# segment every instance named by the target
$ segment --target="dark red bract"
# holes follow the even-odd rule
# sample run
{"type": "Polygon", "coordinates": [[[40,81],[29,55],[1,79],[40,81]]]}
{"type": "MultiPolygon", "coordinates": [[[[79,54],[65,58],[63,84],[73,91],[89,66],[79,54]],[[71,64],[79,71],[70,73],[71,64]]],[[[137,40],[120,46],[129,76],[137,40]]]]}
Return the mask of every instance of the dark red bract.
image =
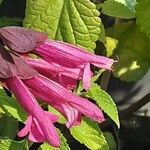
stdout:
{"type": "Polygon", "coordinates": [[[12,53],[7,50],[1,45],[0,46],[0,79],[6,79],[14,76],[18,76],[22,79],[27,79],[32,78],[32,77],[37,75],[37,71],[30,67],[22,58],[17,55],[12,53]]]}
{"type": "Polygon", "coordinates": [[[33,31],[33,30],[28,29],[21,27],[10,26],[8,27],[0,28],[0,38],[7,47],[9,48],[13,51],[20,53],[26,53],[33,50],[36,47],[40,45],[45,42],[45,41],[48,37],[45,33],[33,31]]]}

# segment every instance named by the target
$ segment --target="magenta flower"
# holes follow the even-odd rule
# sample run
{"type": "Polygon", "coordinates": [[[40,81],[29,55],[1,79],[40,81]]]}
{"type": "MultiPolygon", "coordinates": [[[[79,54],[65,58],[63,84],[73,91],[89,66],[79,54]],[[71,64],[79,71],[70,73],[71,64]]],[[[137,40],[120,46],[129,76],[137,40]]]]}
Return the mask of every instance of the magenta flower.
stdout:
{"type": "Polygon", "coordinates": [[[59,147],[60,145],[59,137],[53,124],[54,121],[55,123],[58,119],[58,117],[49,113],[43,111],[41,107],[38,104],[34,97],[31,93],[18,77],[14,77],[7,79],[6,82],[5,82],[9,88],[13,93],[19,102],[22,107],[27,111],[29,115],[25,128],[21,131],[20,131],[18,135],[22,137],[23,136],[27,135],[29,132],[29,140],[33,141],[34,142],[42,142],[46,141],[50,144],[56,147],[59,147]]]}
{"type": "Polygon", "coordinates": [[[50,63],[56,63],[60,65],[61,67],[76,68],[80,69],[81,71],[80,75],[82,75],[84,89],[88,90],[90,86],[91,74],[90,64],[91,64],[97,67],[105,69],[110,70],[112,69],[112,65],[114,62],[114,60],[103,56],[98,56],[94,54],[87,52],[83,49],[79,48],[80,47],[75,46],[62,42],[50,41],[46,41],[41,45],[37,47],[36,46],[35,52],[41,56],[44,59],[50,63]]]}
{"type": "Polygon", "coordinates": [[[54,107],[59,111],[66,117],[66,115],[69,122],[68,122],[67,126],[70,127],[78,122],[80,119],[81,114],[82,114],[92,119],[93,120],[100,122],[104,121],[104,117],[102,111],[95,105],[89,101],[83,98],[79,97],[75,95],[70,91],[69,91],[57,83],[40,75],[39,77],[35,77],[31,79],[23,80],[25,84],[37,98],[41,99],[47,103],[54,107]],[[73,119],[68,119],[72,117],[70,115],[75,116],[71,118],[73,119]]]}
{"type": "Polygon", "coordinates": [[[19,27],[8,27],[0,29],[0,39],[4,42],[0,45],[0,81],[7,85],[7,86],[13,93],[21,105],[25,110],[28,114],[28,118],[25,126],[18,134],[18,136],[23,137],[27,135],[30,141],[37,142],[43,142],[47,141],[51,145],[55,147],[60,147],[60,141],[57,133],[53,123],[57,122],[58,117],[54,115],[49,112],[44,111],[39,105],[35,98],[42,100],[56,109],[68,120],[66,125],[69,129],[74,125],[79,125],[81,120],[82,115],[83,115],[95,121],[100,122],[105,121],[102,111],[93,103],[86,99],[73,94],[71,90],[67,90],[70,89],[75,88],[78,80],[83,80],[84,89],[88,90],[90,86],[90,82],[92,75],[90,67],[91,64],[97,67],[106,69],[111,70],[112,65],[114,60],[101,56],[89,53],[80,48],[66,43],[50,41],[46,41],[47,37],[45,34],[38,32],[19,27]],[[42,58],[34,60],[28,57],[26,59],[23,55],[24,53],[28,55],[32,51],[42,58]],[[7,50],[2,44],[3,44],[12,51],[7,50]]]}
{"type": "Polygon", "coordinates": [[[57,82],[68,89],[72,89],[76,87],[77,83],[77,81],[81,79],[82,74],[81,69],[77,68],[73,68],[63,67],[58,64],[54,63],[49,63],[42,59],[36,59],[26,58],[26,60],[27,64],[28,64],[38,71],[38,72],[46,77],[50,78],[50,79],[55,81],[57,82]]]}

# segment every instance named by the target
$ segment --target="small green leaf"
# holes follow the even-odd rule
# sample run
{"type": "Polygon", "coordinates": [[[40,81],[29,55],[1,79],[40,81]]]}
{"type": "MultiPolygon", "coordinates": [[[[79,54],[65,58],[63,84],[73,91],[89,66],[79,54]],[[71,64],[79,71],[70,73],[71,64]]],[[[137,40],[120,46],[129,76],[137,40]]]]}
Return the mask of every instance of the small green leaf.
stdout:
{"type": "Polygon", "coordinates": [[[112,56],[114,51],[117,46],[118,42],[119,41],[115,39],[110,37],[106,37],[106,41],[105,45],[107,53],[107,57],[111,57],[112,56]]]}
{"type": "Polygon", "coordinates": [[[45,32],[48,34],[50,39],[60,40],[80,46],[84,47],[91,51],[96,47],[95,41],[97,41],[99,37],[100,33],[100,27],[101,21],[99,17],[99,12],[96,8],[95,4],[93,3],[89,0],[27,0],[26,11],[24,22],[24,26],[30,28],[45,32]]]}
{"type": "Polygon", "coordinates": [[[3,116],[4,117],[0,118],[0,136],[3,137],[7,137],[11,139],[15,138],[18,128],[19,127],[18,124],[17,120],[12,117],[6,116],[7,115],[3,116]]]}
{"type": "Polygon", "coordinates": [[[136,8],[136,14],[137,20],[136,18],[137,24],[140,28],[143,33],[147,33],[146,34],[150,39],[150,18],[149,20],[150,16],[150,1],[148,0],[138,0],[138,2],[136,8]]]}
{"type": "Polygon", "coordinates": [[[28,150],[27,141],[25,140],[21,141],[17,142],[19,141],[15,141],[8,139],[0,139],[0,150],[28,150]]]}
{"type": "Polygon", "coordinates": [[[86,118],[84,118],[81,123],[81,125],[72,127],[71,129],[71,133],[76,140],[78,140],[78,141],[86,146],[91,150],[109,150],[109,148],[104,136],[97,123],[93,122],[90,120],[86,118]]]}
{"type": "Polygon", "coordinates": [[[10,97],[9,98],[1,88],[0,90],[0,106],[6,114],[7,113],[8,113],[12,115],[12,116],[20,121],[24,122],[26,120],[27,116],[27,115],[26,113],[16,100],[15,98],[10,97]]]}
{"type": "Polygon", "coordinates": [[[104,91],[105,90],[100,89],[100,88],[96,83],[92,83],[92,85],[90,89],[86,94],[86,96],[87,96],[93,99],[104,112],[117,124],[118,128],[120,127],[119,119],[118,114],[117,108],[115,103],[109,94],[104,91]]]}
{"type": "Polygon", "coordinates": [[[51,146],[47,143],[42,144],[39,150],[70,150],[70,148],[68,144],[67,145],[67,141],[61,132],[58,130],[60,137],[61,144],[60,148],[55,148],[51,146]]]}
{"type": "Polygon", "coordinates": [[[119,58],[119,63],[118,67],[115,68],[114,75],[122,80],[130,82],[131,81],[136,81],[142,78],[148,70],[150,67],[150,58],[149,47],[150,39],[147,38],[145,34],[141,33],[138,27],[132,22],[128,23],[124,23],[119,25],[114,26],[114,28],[110,28],[107,32],[107,35],[118,40],[118,46],[114,54],[115,56],[116,54],[119,58]]]}
{"type": "Polygon", "coordinates": [[[103,132],[104,135],[107,142],[109,146],[110,150],[117,150],[117,144],[114,137],[111,133],[107,132],[103,132]]]}
{"type": "Polygon", "coordinates": [[[22,21],[22,19],[18,18],[12,18],[4,17],[0,17],[0,27],[10,26],[15,25],[13,26],[20,25],[22,21]]]}
{"type": "Polygon", "coordinates": [[[124,18],[128,19],[133,18],[135,17],[135,13],[128,8],[127,6],[122,3],[120,3],[114,0],[108,0],[104,2],[102,6],[102,12],[107,15],[119,18],[124,18]]]}

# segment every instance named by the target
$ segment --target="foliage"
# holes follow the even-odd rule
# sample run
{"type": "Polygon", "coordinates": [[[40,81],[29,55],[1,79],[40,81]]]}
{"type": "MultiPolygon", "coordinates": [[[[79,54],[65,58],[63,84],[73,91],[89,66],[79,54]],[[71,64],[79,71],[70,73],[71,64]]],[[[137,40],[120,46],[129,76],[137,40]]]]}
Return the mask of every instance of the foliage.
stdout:
{"type": "MultiPolygon", "coordinates": [[[[84,48],[88,51],[94,53],[106,55],[107,57],[114,58],[118,57],[118,61],[112,70],[114,76],[124,81],[131,82],[141,80],[150,68],[150,55],[149,51],[150,35],[150,0],[107,0],[102,3],[96,0],[26,0],[25,13],[23,9],[24,17],[14,15],[10,16],[4,15],[0,15],[0,27],[11,26],[22,26],[22,20],[24,27],[47,33],[49,38],[49,39],[62,41],[76,45],[84,48]]],[[[28,144],[29,141],[25,138],[22,140],[17,137],[17,133],[21,124],[26,122],[27,115],[14,96],[8,96],[2,86],[0,89],[0,150],[28,150],[30,146],[28,144]]],[[[70,133],[69,135],[71,136],[89,149],[94,150],[113,150],[117,149],[117,144],[112,134],[108,132],[104,132],[102,126],[85,117],[83,117],[80,124],[69,129],[70,133]]],[[[84,90],[82,81],[80,81],[78,87],[73,92],[77,95],[82,96],[94,103],[105,113],[106,122],[111,119],[119,128],[120,126],[118,109],[113,99],[106,91],[102,90],[99,84],[104,74],[103,75],[104,70],[97,71],[93,66],[93,77],[91,81],[91,88],[87,91],[84,90]]],[[[60,113],[51,106],[46,106],[46,110],[58,116],[59,117],[58,124],[58,132],[61,140],[61,144],[60,148],[55,148],[46,143],[41,144],[39,150],[70,150],[70,137],[68,137],[66,133],[60,128],[65,125],[67,121],[61,113],[60,113]]],[[[0,0],[0,5],[3,5],[3,0],[0,0]]],[[[17,5],[15,9],[19,9],[17,5]]],[[[7,85],[1,84],[5,87],[7,85]]]]}
{"type": "Polygon", "coordinates": [[[41,31],[42,31],[46,32],[49,36],[50,39],[61,40],[71,43],[88,48],[92,52],[95,47],[95,42],[98,38],[101,30],[100,27],[101,22],[99,17],[99,13],[96,9],[96,7],[93,3],[88,0],[51,0],[53,1],[47,0],[38,0],[38,4],[36,0],[27,0],[26,16],[24,22],[24,26],[41,31]]]}
{"type": "Polygon", "coordinates": [[[102,132],[98,126],[99,125],[95,123],[86,118],[85,117],[82,121],[80,126],[74,127],[71,129],[71,133],[75,139],[79,141],[81,143],[85,144],[89,149],[94,150],[108,150],[109,148],[104,136],[102,132]]]}

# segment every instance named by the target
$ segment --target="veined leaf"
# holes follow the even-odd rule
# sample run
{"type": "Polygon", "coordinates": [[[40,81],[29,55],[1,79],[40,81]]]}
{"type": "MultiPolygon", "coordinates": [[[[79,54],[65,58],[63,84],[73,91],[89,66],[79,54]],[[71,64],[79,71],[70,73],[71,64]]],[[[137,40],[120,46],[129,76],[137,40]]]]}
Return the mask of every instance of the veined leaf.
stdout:
{"type": "Polygon", "coordinates": [[[21,141],[17,142],[19,141],[15,141],[8,139],[0,139],[0,150],[28,150],[27,141],[25,140],[21,141]]]}
{"type": "Polygon", "coordinates": [[[60,148],[55,148],[51,146],[47,143],[42,144],[39,150],[70,150],[70,148],[68,144],[67,145],[67,140],[66,139],[60,131],[58,130],[60,136],[61,144],[60,148]]]}
{"type": "Polygon", "coordinates": [[[150,67],[150,58],[149,47],[150,39],[147,38],[146,35],[141,32],[140,31],[139,29],[134,23],[130,22],[131,23],[126,23],[119,25],[114,26],[114,28],[110,28],[107,32],[107,35],[118,40],[118,46],[114,54],[115,56],[116,54],[119,58],[119,66],[115,68],[114,75],[122,80],[130,82],[131,81],[136,81],[142,78],[148,70],[150,67]]]}
{"type": "Polygon", "coordinates": [[[0,90],[0,106],[6,114],[7,113],[8,113],[12,115],[12,116],[20,121],[24,122],[26,120],[27,116],[27,115],[26,113],[18,103],[15,98],[10,97],[9,98],[1,88],[0,90]]]}
{"type": "Polygon", "coordinates": [[[30,28],[40,31],[46,32],[49,36],[50,39],[61,40],[84,47],[91,51],[95,48],[95,41],[98,40],[100,32],[100,27],[101,21],[99,17],[99,12],[96,8],[95,4],[93,3],[89,0],[27,0],[26,11],[26,13],[24,21],[24,26],[30,28]]]}
{"type": "Polygon", "coordinates": [[[127,18],[125,19],[133,18],[135,17],[135,13],[125,5],[125,4],[118,1],[112,0],[109,0],[105,1],[102,5],[102,12],[107,15],[119,18],[127,18]]]}
{"type": "Polygon", "coordinates": [[[100,89],[100,88],[96,83],[92,83],[92,85],[90,89],[86,94],[86,96],[87,96],[93,99],[104,112],[117,124],[118,128],[120,127],[119,119],[118,114],[117,108],[115,103],[109,94],[104,91],[105,90],[100,89]]]}
{"type": "Polygon", "coordinates": [[[85,117],[82,121],[80,126],[75,126],[71,128],[71,133],[76,140],[78,140],[78,141],[86,146],[91,150],[109,150],[109,148],[104,136],[98,125],[99,124],[97,124],[86,118],[85,117]]]}

